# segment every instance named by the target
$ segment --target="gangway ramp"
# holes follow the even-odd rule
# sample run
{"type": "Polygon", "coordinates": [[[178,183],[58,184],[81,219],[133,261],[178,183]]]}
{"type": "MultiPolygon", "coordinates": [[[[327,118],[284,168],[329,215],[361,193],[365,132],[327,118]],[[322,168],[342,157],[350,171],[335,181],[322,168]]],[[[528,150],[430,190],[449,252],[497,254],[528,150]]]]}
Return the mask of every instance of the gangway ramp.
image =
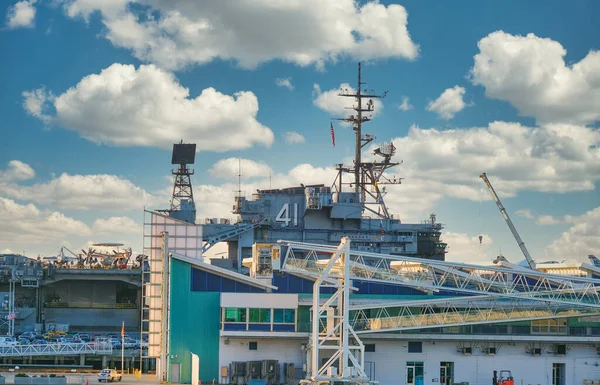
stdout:
{"type": "Polygon", "coordinates": [[[91,354],[100,355],[108,355],[112,354],[112,343],[66,343],[62,344],[58,343],[52,344],[36,344],[5,346],[0,346],[0,357],[31,356],[46,356],[91,354]]]}

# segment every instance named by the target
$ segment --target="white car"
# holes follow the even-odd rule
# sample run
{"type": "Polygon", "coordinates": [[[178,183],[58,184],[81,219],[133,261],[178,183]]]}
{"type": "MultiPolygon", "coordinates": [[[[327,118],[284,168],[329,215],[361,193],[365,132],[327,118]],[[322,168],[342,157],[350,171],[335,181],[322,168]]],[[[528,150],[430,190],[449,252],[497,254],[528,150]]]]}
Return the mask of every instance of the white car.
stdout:
{"type": "Polygon", "coordinates": [[[10,336],[1,336],[0,339],[0,347],[6,347],[13,346],[17,345],[17,342],[15,338],[10,336]]]}
{"type": "Polygon", "coordinates": [[[121,381],[122,377],[120,373],[119,373],[114,369],[103,369],[98,375],[98,381],[101,382],[108,382],[121,381]]]}

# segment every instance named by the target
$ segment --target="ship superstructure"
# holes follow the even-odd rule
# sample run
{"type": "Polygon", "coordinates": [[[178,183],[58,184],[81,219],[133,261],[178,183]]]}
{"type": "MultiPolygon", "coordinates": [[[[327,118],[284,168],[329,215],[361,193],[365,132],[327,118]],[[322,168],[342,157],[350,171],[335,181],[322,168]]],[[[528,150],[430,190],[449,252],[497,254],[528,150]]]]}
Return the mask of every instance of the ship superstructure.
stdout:
{"type": "Polygon", "coordinates": [[[232,212],[238,215],[237,223],[233,224],[227,219],[209,218],[203,226],[204,252],[223,240],[228,243],[228,258],[214,262],[241,271],[243,259],[251,256],[253,244],[257,242],[275,242],[280,239],[331,245],[337,245],[344,236],[352,239],[352,247],[362,251],[411,256],[437,260],[445,260],[446,244],[440,241],[442,225],[436,221],[436,214],[431,214],[429,219],[420,223],[405,223],[390,213],[384,199],[387,185],[401,184],[401,178],[391,177],[388,171],[401,163],[392,160],[397,151],[393,143],[385,143],[378,146],[374,145],[375,136],[362,133],[363,124],[370,121],[375,107],[374,99],[385,97],[386,93],[379,95],[371,90],[363,89],[364,83],[361,78],[361,68],[359,62],[357,90],[340,89],[340,97],[354,98],[350,115],[337,119],[351,124],[355,133],[355,155],[352,165],[336,164],[337,175],[332,185],[305,185],[276,189],[257,190],[250,198],[237,194],[232,212]],[[363,151],[367,146],[372,151],[368,159],[363,160],[363,151]]]}

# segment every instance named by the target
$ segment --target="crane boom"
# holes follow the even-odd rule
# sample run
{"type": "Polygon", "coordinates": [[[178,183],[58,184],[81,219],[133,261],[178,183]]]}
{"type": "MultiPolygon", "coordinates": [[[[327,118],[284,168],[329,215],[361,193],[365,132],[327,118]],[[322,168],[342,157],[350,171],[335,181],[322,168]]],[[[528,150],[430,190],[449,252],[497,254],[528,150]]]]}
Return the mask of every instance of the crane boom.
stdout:
{"type": "Polygon", "coordinates": [[[505,220],[517,242],[520,248],[523,253],[530,268],[534,270],[537,268],[533,259],[529,253],[524,243],[518,233],[515,227],[502,204],[491,183],[487,177],[486,173],[482,173],[479,177],[483,180],[491,194],[499,209],[501,214],[505,220]]]}

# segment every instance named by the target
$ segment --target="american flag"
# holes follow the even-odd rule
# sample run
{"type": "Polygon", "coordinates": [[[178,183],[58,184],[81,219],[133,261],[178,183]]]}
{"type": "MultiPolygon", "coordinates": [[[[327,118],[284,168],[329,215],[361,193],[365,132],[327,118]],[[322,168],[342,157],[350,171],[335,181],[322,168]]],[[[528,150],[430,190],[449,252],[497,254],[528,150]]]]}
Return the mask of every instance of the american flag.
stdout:
{"type": "Polygon", "coordinates": [[[335,146],[335,136],[334,129],[332,123],[330,123],[330,127],[332,142],[334,148],[335,146]]]}

